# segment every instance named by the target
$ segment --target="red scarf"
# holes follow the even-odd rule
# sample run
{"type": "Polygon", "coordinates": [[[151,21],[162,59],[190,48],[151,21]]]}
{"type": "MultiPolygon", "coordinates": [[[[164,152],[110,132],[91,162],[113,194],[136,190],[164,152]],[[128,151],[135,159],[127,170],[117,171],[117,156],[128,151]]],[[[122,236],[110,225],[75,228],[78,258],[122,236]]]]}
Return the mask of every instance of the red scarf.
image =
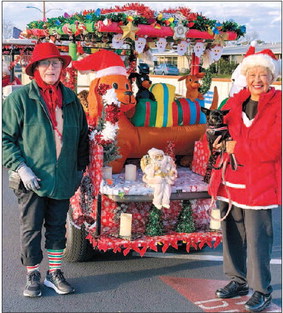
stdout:
{"type": "Polygon", "coordinates": [[[57,124],[55,112],[56,107],[62,108],[62,93],[60,88],[59,87],[60,77],[58,80],[55,84],[51,85],[44,82],[41,77],[38,70],[34,70],[34,78],[36,82],[40,88],[40,92],[47,106],[48,113],[52,123],[53,129],[57,130],[57,124]]]}

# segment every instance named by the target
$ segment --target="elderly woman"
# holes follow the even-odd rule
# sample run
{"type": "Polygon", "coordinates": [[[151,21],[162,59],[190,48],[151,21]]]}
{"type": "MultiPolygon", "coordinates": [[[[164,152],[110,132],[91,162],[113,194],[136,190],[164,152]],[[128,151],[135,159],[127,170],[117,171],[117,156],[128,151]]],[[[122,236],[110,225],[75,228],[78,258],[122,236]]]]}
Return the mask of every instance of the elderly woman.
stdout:
{"type": "MultiPolygon", "coordinates": [[[[211,177],[209,189],[210,194],[217,197],[217,204],[223,217],[231,205],[231,210],[226,219],[222,222],[223,240],[224,271],[231,281],[225,287],[216,290],[216,296],[220,298],[230,298],[242,295],[248,295],[249,287],[253,289],[253,295],[245,304],[246,309],[252,311],[261,311],[271,303],[272,288],[270,284],[271,280],[270,263],[273,239],[272,218],[272,209],[277,207],[281,202],[281,145],[282,141],[281,134],[281,91],[275,89],[269,85],[278,77],[279,67],[278,62],[271,50],[264,50],[259,53],[248,56],[242,61],[242,74],[246,76],[247,87],[229,99],[223,109],[230,110],[225,119],[233,141],[226,142],[226,150],[228,154],[234,153],[239,167],[234,171],[229,163],[224,173],[219,170],[214,170],[211,177]]],[[[218,137],[213,145],[219,150],[218,137]]]]}
{"type": "Polygon", "coordinates": [[[41,43],[36,45],[30,62],[26,68],[26,73],[33,78],[31,82],[10,94],[3,104],[3,121],[2,125],[3,135],[3,165],[9,169],[10,176],[9,183],[17,197],[20,209],[21,241],[21,262],[27,269],[27,281],[23,295],[29,297],[41,297],[39,265],[43,258],[41,247],[41,236],[43,224],[45,228],[45,247],[47,251],[49,266],[44,284],[52,288],[59,294],[67,294],[73,292],[74,288],[66,281],[61,270],[61,263],[66,241],[65,237],[67,212],[69,208],[69,200],[79,186],[82,174],[88,163],[88,127],[82,107],[75,93],[60,82],[60,76],[63,69],[67,67],[71,60],[70,56],[60,54],[56,46],[51,43],[41,43]]]}

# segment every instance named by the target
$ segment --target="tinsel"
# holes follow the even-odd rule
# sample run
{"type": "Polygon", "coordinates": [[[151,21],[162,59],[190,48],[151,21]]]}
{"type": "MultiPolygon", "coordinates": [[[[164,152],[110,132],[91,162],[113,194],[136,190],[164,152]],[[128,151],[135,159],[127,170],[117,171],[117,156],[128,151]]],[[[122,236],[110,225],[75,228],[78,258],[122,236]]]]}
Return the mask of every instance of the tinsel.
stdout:
{"type": "Polygon", "coordinates": [[[174,161],[176,160],[175,153],[174,148],[175,150],[175,143],[172,141],[168,140],[166,144],[165,153],[166,155],[170,156],[173,160],[174,161]]]}
{"type": "Polygon", "coordinates": [[[246,33],[246,27],[231,20],[220,23],[218,21],[209,19],[200,14],[191,12],[191,9],[183,7],[173,9],[169,9],[158,12],[152,10],[143,4],[137,3],[130,3],[122,6],[117,6],[109,9],[85,10],[81,12],[70,15],[66,13],[62,16],[51,18],[47,18],[47,21],[33,21],[27,24],[27,28],[23,33],[24,36],[44,37],[49,35],[54,32],[65,37],[70,37],[62,30],[68,26],[69,31],[78,39],[83,36],[91,32],[100,42],[103,35],[96,31],[99,22],[110,26],[114,21],[120,25],[127,25],[130,19],[135,27],[139,24],[150,25],[155,25],[154,27],[168,26],[172,28],[179,24],[187,27],[205,32],[212,32],[212,34],[218,34],[220,29],[224,32],[236,32],[238,39],[246,33]],[[37,32],[28,32],[33,30],[37,30],[37,32]]]}
{"type": "Polygon", "coordinates": [[[77,87],[77,70],[76,70],[72,67],[67,67],[62,71],[61,78],[62,83],[67,87],[75,91],[77,87]]]}
{"type": "Polygon", "coordinates": [[[149,217],[148,222],[146,226],[146,230],[145,234],[148,236],[161,236],[163,233],[162,215],[162,211],[158,209],[154,206],[152,206],[152,208],[149,214],[149,217]]]}
{"type": "Polygon", "coordinates": [[[116,93],[114,88],[111,88],[111,86],[106,84],[100,84],[97,89],[98,94],[102,96],[103,104],[103,110],[102,115],[98,122],[96,129],[93,130],[90,135],[90,139],[103,146],[103,154],[104,152],[103,164],[104,166],[115,160],[120,157],[118,152],[118,148],[116,139],[118,130],[118,123],[120,111],[120,103],[117,98],[116,93]]]}
{"type": "Polygon", "coordinates": [[[192,210],[191,205],[189,200],[185,201],[184,199],[183,204],[183,208],[178,219],[178,222],[175,231],[181,233],[191,233],[195,231],[195,227],[193,218],[192,214],[192,210]]]}

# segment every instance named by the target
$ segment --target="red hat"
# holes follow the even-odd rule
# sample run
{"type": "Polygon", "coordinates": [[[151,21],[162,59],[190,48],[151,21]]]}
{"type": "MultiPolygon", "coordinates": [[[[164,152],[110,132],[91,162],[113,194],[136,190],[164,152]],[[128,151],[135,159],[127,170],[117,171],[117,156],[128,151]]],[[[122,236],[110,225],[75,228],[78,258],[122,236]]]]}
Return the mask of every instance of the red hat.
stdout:
{"type": "Polygon", "coordinates": [[[241,67],[241,72],[244,76],[245,75],[248,69],[255,66],[262,66],[267,68],[271,71],[274,81],[278,77],[280,70],[280,66],[278,61],[276,57],[273,52],[269,49],[265,49],[261,51],[256,53],[250,54],[243,59],[241,67]]]}
{"type": "Polygon", "coordinates": [[[25,70],[27,75],[32,76],[33,76],[34,68],[36,64],[36,62],[46,59],[53,58],[58,58],[62,60],[63,64],[63,69],[67,67],[71,61],[71,56],[67,55],[61,55],[58,49],[55,44],[47,42],[45,43],[40,43],[35,46],[30,62],[27,66],[25,70]]]}
{"type": "Polygon", "coordinates": [[[245,55],[245,57],[249,56],[250,55],[255,54],[255,47],[257,42],[256,41],[252,41],[249,48],[248,49],[245,55]]]}
{"type": "Polygon", "coordinates": [[[90,55],[82,59],[77,61],[73,61],[72,64],[74,68],[81,71],[85,71],[92,70],[97,72],[96,75],[97,78],[106,76],[111,75],[127,75],[126,69],[123,61],[119,55],[109,50],[102,49],[97,52],[90,55]]]}

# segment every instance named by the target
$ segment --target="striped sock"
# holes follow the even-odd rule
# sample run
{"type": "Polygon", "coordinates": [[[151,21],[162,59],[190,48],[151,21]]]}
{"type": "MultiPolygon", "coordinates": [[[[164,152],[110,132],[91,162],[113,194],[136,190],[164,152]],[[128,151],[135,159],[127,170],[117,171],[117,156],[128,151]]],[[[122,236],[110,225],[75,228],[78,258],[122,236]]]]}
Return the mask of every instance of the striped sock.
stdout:
{"type": "Polygon", "coordinates": [[[58,269],[61,269],[61,265],[63,256],[63,249],[59,250],[57,250],[47,249],[49,264],[49,272],[52,272],[58,269]]]}
{"type": "Polygon", "coordinates": [[[39,271],[39,264],[32,266],[26,266],[27,272],[29,273],[36,270],[39,271]]]}

